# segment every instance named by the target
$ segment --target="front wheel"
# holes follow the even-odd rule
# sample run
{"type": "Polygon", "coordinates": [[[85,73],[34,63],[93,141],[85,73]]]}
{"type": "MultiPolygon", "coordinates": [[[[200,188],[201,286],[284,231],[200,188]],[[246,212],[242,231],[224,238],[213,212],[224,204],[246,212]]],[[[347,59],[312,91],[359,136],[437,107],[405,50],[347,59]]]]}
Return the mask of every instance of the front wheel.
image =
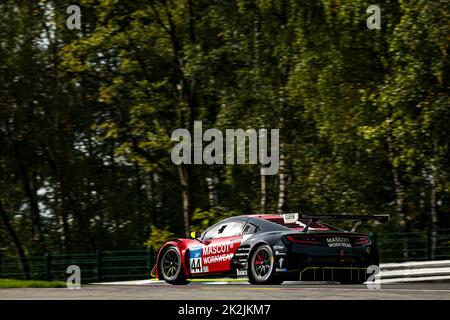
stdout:
{"type": "Polygon", "coordinates": [[[249,265],[248,275],[250,284],[280,284],[284,281],[282,279],[274,275],[274,255],[272,249],[267,245],[260,245],[255,249],[250,257],[248,265],[249,265]]]}
{"type": "Polygon", "coordinates": [[[168,283],[178,285],[182,285],[188,283],[182,269],[181,256],[177,248],[173,246],[169,246],[162,254],[161,259],[159,263],[159,270],[161,274],[163,279],[168,283]]]}

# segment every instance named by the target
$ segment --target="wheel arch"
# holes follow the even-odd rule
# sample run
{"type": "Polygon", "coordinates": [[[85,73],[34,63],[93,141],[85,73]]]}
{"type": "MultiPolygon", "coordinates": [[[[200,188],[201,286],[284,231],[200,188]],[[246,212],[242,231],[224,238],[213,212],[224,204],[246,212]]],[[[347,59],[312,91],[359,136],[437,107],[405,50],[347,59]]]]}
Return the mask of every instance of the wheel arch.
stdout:
{"type": "Polygon", "coordinates": [[[273,247],[271,243],[267,241],[256,241],[251,248],[249,252],[247,263],[247,273],[250,284],[280,284],[284,281],[275,274],[275,253],[273,247]],[[252,268],[251,264],[253,255],[254,255],[256,250],[262,246],[267,246],[270,251],[272,251],[272,256],[273,262],[272,269],[266,279],[262,283],[261,280],[256,280],[252,272],[252,268]]]}
{"type": "Polygon", "coordinates": [[[187,273],[185,261],[185,257],[186,247],[181,246],[180,244],[184,242],[180,239],[176,240],[170,241],[164,244],[158,251],[155,267],[155,278],[159,280],[161,280],[160,275],[160,260],[165,250],[172,246],[176,248],[179,251],[181,259],[182,270],[185,276],[189,275],[187,273]]]}

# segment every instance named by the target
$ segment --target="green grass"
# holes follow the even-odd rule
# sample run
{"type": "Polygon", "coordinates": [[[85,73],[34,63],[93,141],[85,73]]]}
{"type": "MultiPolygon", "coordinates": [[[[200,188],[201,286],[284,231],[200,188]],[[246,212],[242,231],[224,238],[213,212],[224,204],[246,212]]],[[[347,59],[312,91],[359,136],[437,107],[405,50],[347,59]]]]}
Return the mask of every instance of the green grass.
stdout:
{"type": "Polygon", "coordinates": [[[66,283],[61,281],[49,281],[27,280],[5,279],[0,279],[0,288],[59,288],[66,287],[66,283]]]}

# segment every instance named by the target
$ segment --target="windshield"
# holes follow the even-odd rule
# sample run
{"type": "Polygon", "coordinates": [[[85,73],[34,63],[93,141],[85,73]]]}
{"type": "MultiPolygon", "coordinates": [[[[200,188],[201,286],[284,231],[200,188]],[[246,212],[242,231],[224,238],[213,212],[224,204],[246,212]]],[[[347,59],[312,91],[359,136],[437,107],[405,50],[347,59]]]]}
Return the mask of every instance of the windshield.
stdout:
{"type": "MultiPolygon", "coordinates": [[[[281,225],[282,225],[291,229],[298,230],[303,230],[306,226],[308,224],[309,220],[305,219],[300,219],[298,220],[294,223],[285,223],[283,219],[284,218],[271,218],[273,219],[268,219],[266,220],[281,225]]],[[[321,223],[322,222],[311,222],[309,226],[308,230],[315,231],[313,230],[321,231],[338,230],[338,228],[333,227],[329,225],[321,223]]]]}

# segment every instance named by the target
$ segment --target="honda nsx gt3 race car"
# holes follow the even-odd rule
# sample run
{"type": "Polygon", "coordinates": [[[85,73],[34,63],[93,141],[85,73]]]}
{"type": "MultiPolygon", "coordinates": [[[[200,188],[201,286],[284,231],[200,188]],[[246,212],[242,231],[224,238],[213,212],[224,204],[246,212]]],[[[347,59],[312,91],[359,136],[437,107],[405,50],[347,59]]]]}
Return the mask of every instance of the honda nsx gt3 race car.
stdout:
{"type": "Polygon", "coordinates": [[[280,215],[244,215],[227,218],[214,225],[202,233],[192,233],[192,239],[179,239],[167,242],[160,248],[152,275],[171,284],[187,284],[190,279],[222,276],[233,277],[247,277],[251,284],[280,284],[286,280],[338,281],[342,283],[364,283],[370,275],[367,267],[371,266],[371,271],[379,265],[379,252],[367,235],[354,232],[361,222],[373,220],[383,223],[389,220],[389,215],[366,216],[362,215],[302,215],[294,213],[280,215]],[[324,220],[352,220],[356,222],[351,231],[341,229],[324,222],[324,220]]]}

